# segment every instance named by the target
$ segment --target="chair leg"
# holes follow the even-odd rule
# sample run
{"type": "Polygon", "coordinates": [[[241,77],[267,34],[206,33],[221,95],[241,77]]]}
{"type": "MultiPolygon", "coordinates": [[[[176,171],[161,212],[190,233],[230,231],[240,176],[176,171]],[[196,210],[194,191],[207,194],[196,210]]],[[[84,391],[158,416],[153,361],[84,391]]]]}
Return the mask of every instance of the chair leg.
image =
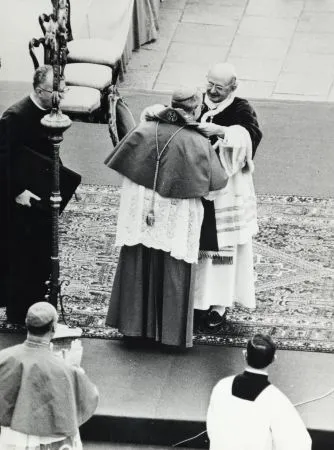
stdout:
{"type": "Polygon", "coordinates": [[[114,68],[113,67],[112,84],[114,86],[116,86],[120,73],[121,69],[121,60],[118,60],[114,68]]]}
{"type": "Polygon", "coordinates": [[[99,122],[104,124],[108,124],[109,110],[109,101],[108,97],[110,88],[110,85],[108,88],[103,90],[101,93],[101,105],[99,115],[99,122]]]}
{"type": "Polygon", "coordinates": [[[113,144],[114,146],[118,145],[119,139],[116,122],[116,100],[117,90],[115,86],[111,86],[109,89],[109,93],[107,98],[108,100],[108,125],[109,133],[113,144]]]}

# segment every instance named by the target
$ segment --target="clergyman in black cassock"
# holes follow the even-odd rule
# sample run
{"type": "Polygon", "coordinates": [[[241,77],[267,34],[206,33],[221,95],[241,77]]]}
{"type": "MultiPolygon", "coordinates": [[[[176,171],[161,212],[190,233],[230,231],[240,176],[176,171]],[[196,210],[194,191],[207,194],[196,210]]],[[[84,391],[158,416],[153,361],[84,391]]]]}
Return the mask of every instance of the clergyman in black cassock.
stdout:
{"type": "Polygon", "coordinates": [[[1,273],[0,296],[2,306],[6,306],[7,318],[9,322],[23,324],[28,309],[33,303],[43,300],[46,293],[46,287],[45,283],[49,278],[51,267],[50,261],[51,249],[51,213],[36,206],[39,200],[38,194],[29,191],[18,175],[23,169],[18,167],[22,156],[21,152],[28,148],[41,155],[52,158],[52,146],[47,137],[46,130],[41,124],[41,120],[50,110],[52,103],[53,72],[51,66],[42,66],[35,72],[32,93],[13,105],[4,112],[0,120],[0,145],[1,171],[0,175],[1,191],[1,213],[3,218],[1,222],[1,273]]]}

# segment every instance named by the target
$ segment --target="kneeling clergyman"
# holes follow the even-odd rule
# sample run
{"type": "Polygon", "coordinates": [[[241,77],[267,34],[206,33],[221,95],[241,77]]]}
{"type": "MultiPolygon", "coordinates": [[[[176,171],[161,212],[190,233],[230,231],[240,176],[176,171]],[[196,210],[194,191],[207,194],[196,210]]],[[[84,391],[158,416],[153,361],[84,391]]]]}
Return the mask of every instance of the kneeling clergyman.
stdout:
{"type": "Polygon", "coordinates": [[[125,336],[149,338],[166,345],[185,347],[192,347],[193,315],[191,266],[198,261],[200,233],[203,217],[202,197],[212,191],[221,189],[228,183],[226,174],[209,140],[197,131],[198,125],[195,120],[200,115],[202,98],[200,92],[195,89],[186,88],[173,92],[171,107],[163,108],[139,124],[115,149],[104,163],[124,176],[118,217],[116,243],[121,249],[118,265],[114,281],[106,324],[118,328],[125,336]]]}

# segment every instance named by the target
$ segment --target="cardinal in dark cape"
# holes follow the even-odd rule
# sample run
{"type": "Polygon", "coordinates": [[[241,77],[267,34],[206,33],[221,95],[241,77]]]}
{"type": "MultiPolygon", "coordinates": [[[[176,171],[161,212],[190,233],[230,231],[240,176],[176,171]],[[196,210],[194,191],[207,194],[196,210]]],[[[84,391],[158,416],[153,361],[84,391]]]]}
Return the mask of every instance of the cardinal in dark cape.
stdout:
{"type": "Polygon", "coordinates": [[[192,347],[193,306],[190,293],[192,284],[191,275],[191,265],[197,263],[203,211],[201,197],[212,191],[223,189],[227,182],[227,175],[208,139],[199,132],[196,118],[200,115],[202,99],[199,90],[186,88],[173,92],[171,107],[161,107],[159,112],[149,115],[127,136],[118,145],[106,160],[106,165],[124,176],[117,227],[116,244],[122,247],[114,282],[106,324],[117,328],[127,337],[150,338],[163,344],[182,347],[192,347]]]}
{"type": "Polygon", "coordinates": [[[155,189],[162,197],[179,198],[198,198],[225,186],[225,181],[222,177],[222,167],[209,141],[197,131],[198,124],[191,115],[180,108],[167,107],[155,115],[148,116],[148,121],[142,122],[119,143],[105,161],[106,165],[138,184],[150,189],[154,189],[154,180],[157,158],[157,131],[158,137],[159,151],[162,151],[159,165],[159,172],[155,189]],[[177,131],[177,138],[171,140],[166,150],[162,152],[163,144],[177,131]]]}

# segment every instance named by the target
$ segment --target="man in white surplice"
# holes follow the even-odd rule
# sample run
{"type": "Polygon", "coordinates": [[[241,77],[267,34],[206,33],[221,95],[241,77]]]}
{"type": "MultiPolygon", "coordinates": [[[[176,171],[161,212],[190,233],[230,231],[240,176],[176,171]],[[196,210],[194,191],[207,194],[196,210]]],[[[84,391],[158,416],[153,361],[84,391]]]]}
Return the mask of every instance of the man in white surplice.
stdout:
{"type": "Polygon", "coordinates": [[[235,376],[231,376],[220,380],[213,390],[210,400],[207,417],[207,431],[210,441],[210,450],[311,450],[311,439],[304,424],[295,408],[284,394],[269,382],[267,367],[275,360],[275,344],[269,336],[258,334],[248,341],[245,357],[247,364],[244,373],[235,376]]]}

